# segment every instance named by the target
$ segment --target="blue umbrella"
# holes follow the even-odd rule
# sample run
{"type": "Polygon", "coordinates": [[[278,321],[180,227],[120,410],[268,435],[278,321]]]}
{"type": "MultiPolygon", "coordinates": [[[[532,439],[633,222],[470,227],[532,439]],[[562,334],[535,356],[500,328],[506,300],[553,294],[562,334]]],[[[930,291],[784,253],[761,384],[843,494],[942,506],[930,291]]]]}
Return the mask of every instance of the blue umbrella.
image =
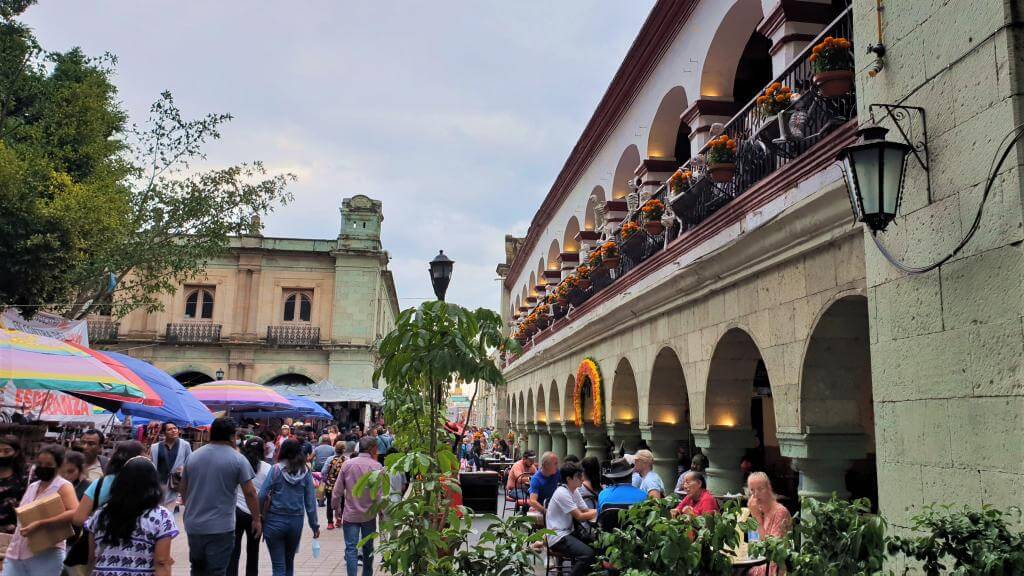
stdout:
{"type": "Polygon", "coordinates": [[[333,419],[333,415],[315,402],[304,397],[282,393],[282,396],[291,403],[292,407],[282,410],[256,410],[233,414],[236,416],[242,418],[264,419],[273,418],[318,418],[330,420],[333,419]]]}
{"type": "Polygon", "coordinates": [[[146,362],[126,355],[114,352],[104,353],[120,362],[150,386],[163,400],[163,406],[156,407],[125,403],[121,407],[120,414],[133,416],[140,419],[170,422],[183,427],[209,426],[214,418],[210,410],[191,394],[187,390],[181,383],[168,374],[146,362]]]}

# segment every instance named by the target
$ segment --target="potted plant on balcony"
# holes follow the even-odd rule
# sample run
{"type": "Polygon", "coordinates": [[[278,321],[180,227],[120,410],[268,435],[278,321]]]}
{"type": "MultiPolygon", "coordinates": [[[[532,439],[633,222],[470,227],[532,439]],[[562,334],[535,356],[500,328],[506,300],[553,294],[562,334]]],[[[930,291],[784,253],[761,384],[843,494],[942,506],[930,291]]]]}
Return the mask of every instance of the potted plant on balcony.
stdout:
{"type": "Polygon", "coordinates": [[[671,175],[667,181],[668,187],[672,195],[679,195],[685,192],[690,185],[692,177],[692,172],[689,170],[678,169],[671,175]]]}
{"type": "Polygon", "coordinates": [[[722,134],[709,142],[705,156],[708,172],[713,181],[719,183],[726,183],[731,181],[735,173],[735,164],[736,142],[726,134],[722,134]]]}
{"type": "Polygon", "coordinates": [[[640,233],[640,226],[632,220],[628,220],[622,224],[619,230],[620,246],[621,252],[635,261],[642,257],[646,236],[640,233]]]}
{"type": "Polygon", "coordinates": [[[841,96],[850,92],[853,86],[854,75],[850,41],[844,38],[828,36],[823,41],[812,48],[812,53],[809,59],[814,71],[813,80],[822,95],[829,98],[841,96]]]}
{"type": "Polygon", "coordinates": [[[545,304],[543,303],[538,305],[534,312],[536,316],[536,325],[539,330],[545,329],[550,324],[550,308],[545,304]]]}
{"type": "Polygon", "coordinates": [[[578,266],[575,273],[575,278],[577,282],[577,285],[580,290],[585,290],[590,287],[591,283],[590,274],[590,267],[583,263],[582,265],[578,266]]]}
{"type": "Polygon", "coordinates": [[[662,234],[664,230],[664,226],[661,220],[664,214],[665,206],[661,200],[653,198],[645,202],[640,209],[644,219],[644,226],[649,235],[658,236],[662,234]]]}
{"type": "Polygon", "coordinates": [[[569,303],[568,299],[568,295],[570,288],[569,281],[574,277],[571,275],[565,278],[558,286],[555,294],[557,303],[561,306],[565,306],[569,303]]]}
{"type": "Polygon", "coordinates": [[[603,267],[609,270],[615,269],[618,265],[620,256],[618,251],[618,247],[614,242],[608,241],[600,247],[602,267],[603,267]]]}

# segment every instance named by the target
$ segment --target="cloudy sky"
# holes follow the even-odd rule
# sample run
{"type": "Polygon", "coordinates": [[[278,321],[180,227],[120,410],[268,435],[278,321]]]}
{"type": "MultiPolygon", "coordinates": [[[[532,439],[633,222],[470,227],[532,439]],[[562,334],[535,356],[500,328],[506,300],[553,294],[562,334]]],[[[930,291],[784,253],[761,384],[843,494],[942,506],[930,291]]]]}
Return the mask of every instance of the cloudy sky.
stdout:
{"type": "Polygon", "coordinates": [[[296,173],[295,201],[265,220],[265,235],[328,238],[338,235],[340,199],[360,193],[384,201],[384,236],[403,309],[433,295],[425,267],[440,248],[458,262],[448,299],[459,304],[497,308],[499,291],[494,266],[504,259],[503,234],[523,234],[649,11],[654,0],[421,1],[314,1],[292,2],[237,1],[43,0],[24,15],[46,50],[63,50],[80,45],[88,54],[113,53],[119,58],[116,80],[124,105],[134,120],[143,121],[149,105],[163,89],[171,90],[187,115],[229,111],[236,117],[209,151],[210,162],[221,165],[260,158],[274,171],[296,173]]]}

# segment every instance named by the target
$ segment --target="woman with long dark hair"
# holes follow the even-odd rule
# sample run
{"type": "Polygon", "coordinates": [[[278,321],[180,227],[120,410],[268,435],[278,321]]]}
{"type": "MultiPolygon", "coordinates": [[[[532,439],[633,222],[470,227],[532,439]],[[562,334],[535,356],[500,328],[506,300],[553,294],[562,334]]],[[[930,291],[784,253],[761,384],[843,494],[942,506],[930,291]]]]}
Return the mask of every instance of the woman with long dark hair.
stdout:
{"type": "Polygon", "coordinates": [[[13,533],[17,524],[17,518],[15,512],[25,492],[27,484],[24,455],[21,443],[18,438],[12,435],[0,436],[0,532],[7,533],[13,533]]]}
{"type": "Polygon", "coordinates": [[[266,512],[263,518],[263,532],[271,556],[273,576],[294,576],[294,560],[301,538],[303,514],[307,516],[314,538],[318,539],[320,534],[312,475],[307,466],[306,456],[300,443],[289,438],[281,444],[278,460],[260,489],[259,500],[266,512]]]}
{"type": "Polygon", "coordinates": [[[132,440],[119,442],[116,446],[113,454],[108,461],[104,476],[90,485],[86,490],[79,504],[73,519],[74,526],[83,526],[86,520],[92,515],[94,511],[107,502],[110,498],[113,484],[118,474],[130,459],[143,455],[146,451],[145,446],[140,442],[132,440]]]}
{"type": "MultiPolygon", "coordinates": [[[[252,528],[252,522],[253,514],[259,514],[260,510],[254,511],[249,510],[242,490],[239,486],[236,490],[236,523],[234,548],[227,572],[228,576],[237,576],[239,569],[243,536],[245,537],[246,563],[245,576],[257,576],[259,561],[259,540],[252,528]]],[[[258,437],[250,437],[244,441],[241,447],[241,452],[252,467],[255,475],[253,482],[254,486],[262,486],[272,468],[264,459],[266,442],[258,437]]]]}
{"type": "Polygon", "coordinates": [[[582,484],[579,489],[580,494],[586,504],[592,509],[597,509],[598,496],[603,488],[601,481],[601,472],[599,460],[593,456],[588,456],[582,460],[580,464],[584,475],[584,479],[582,484]]]}
{"type": "Polygon", "coordinates": [[[56,473],[63,463],[65,451],[63,447],[55,445],[42,446],[36,457],[33,479],[23,496],[19,506],[26,506],[41,498],[58,495],[62,502],[65,511],[60,514],[23,525],[20,520],[7,549],[3,567],[3,576],[58,576],[61,572],[65,545],[64,540],[45,549],[34,552],[29,548],[28,537],[33,532],[54,524],[59,525],[70,521],[77,506],[77,501],[72,484],[56,473]]]}
{"type": "Polygon", "coordinates": [[[124,574],[127,566],[133,575],[171,576],[171,540],[179,534],[172,513],[160,504],[165,494],[157,470],[150,460],[140,456],[131,459],[122,466],[112,483],[110,499],[87,521],[86,526],[90,539],[90,565],[94,566],[91,576],[118,576],[124,574]]]}

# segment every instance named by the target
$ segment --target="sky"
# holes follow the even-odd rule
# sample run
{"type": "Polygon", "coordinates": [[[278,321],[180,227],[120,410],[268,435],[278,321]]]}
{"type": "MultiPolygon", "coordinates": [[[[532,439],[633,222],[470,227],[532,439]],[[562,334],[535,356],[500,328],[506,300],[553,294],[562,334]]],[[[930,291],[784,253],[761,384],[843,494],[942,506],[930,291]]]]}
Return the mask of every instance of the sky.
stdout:
{"type": "Polygon", "coordinates": [[[125,110],[140,124],[162,89],[170,90],[187,117],[229,111],[235,118],[207,150],[211,166],[261,159],[272,172],[293,172],[299,179],[290,188],[296,199],[263,220],[265,236],[333,239],[339,232],[341,199],[361,193],[384,202],[383,245],[389,254],[402,309],[433,297],[426,267],[440,249],[457,262],[446,300],[466,306],[498,309],[500,293],[495,267],[504,260],[504,234],[523,235],[653,5],[654,0],[394,1],[247,1],[42,0],[24,15],[45,50],[62,51],[78,45],[90,56],[110,52],[118,57],[115,81],[125,110]]]}

